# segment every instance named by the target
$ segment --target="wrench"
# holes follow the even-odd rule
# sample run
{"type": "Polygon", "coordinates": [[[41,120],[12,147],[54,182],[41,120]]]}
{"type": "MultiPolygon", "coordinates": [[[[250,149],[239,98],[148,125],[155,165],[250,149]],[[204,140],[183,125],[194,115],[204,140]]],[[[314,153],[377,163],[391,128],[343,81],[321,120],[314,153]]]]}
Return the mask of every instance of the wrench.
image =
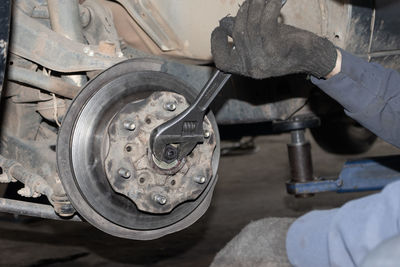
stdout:
{"type": "Polygon", "coordinates": [[[203,121],[209,106],[232,75],[218,70],[217,70],[208,81],[201,91],[194,102],[185,110],[177,116],[162,124],[153,130],[150,137],[150,147],[153,154],[158,160],[170,163],[176,160],[180,160],[188,155],[198,143],[202,143],[204,140],[203,121]]]}

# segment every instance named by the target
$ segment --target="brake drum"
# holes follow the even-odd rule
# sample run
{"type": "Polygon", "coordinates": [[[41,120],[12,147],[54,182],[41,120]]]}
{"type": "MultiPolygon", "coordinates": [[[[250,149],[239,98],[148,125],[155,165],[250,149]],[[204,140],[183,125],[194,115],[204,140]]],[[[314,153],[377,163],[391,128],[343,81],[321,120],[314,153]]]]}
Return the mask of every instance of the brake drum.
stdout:
{"type": "Polygon", "coordinates": [[[178,162],[166,163],[157,161],[150,152],[149,141],[151,131],[159,125],[172,118],[187,108],[197,95],[197,91],[163,68],[163,62],[151,59],[135,59],[120,63],[106,70],[90,81],[73,101],[63,120],[58,136],[57,149],[57,159],[59,175],[66,192],[78,213],[91,224],[103,231],[119,237],[144,240],[157,238],[170,233],[178,231],[190,225],[200,218],[208,208],[217,178],[216,172],[219,160],[219,135],[214,116],[210,111],[203,122],[205,133],[204,142],[200,144],[185,158],[178,162]]]}

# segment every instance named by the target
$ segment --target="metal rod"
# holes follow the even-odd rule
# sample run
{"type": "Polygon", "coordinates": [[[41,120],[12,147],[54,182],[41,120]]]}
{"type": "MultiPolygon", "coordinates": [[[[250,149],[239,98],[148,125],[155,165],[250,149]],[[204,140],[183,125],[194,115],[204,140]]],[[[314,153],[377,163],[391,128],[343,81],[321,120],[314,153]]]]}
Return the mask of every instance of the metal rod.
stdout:
{"type": "MultiPolygon", "coordinates": [[[[303,183],[315,180],[314,179],[313,174],[313,169],[311,153],[311,147],[310,143],[306,141],[305,134],[305,129],[299,129],[291,131],[291,143],[287,145],[288,150],[289,162],[291,174],[291,183],[303,183]]],[[[309,197],[314,194],[304,194],[296,194],[296,197],[309,197]]]]}
{"type": "Polygon", "coordinates": [[[0,198],[0,212],[9,213],[19,215],[29,216],[43,218],[48,219],[68,221],[83,221],[76,215],[67,219],[65,219],[57,215],[51,205],[32,203],[24,201],[15,200],[3,198],[0,198]]]}
{"type": "Polygon", "coordinates": [[[54,31],[63,35],[69,39],[75,41],[82,43],[86,43],[82,32],[82,28],[80,16],[79,5],[78,0],[47,0],[48,4],[51,27],[54,31]]]}
{"type": "Polygon", "coordinates": [[[34,71],[20,67],[10,66],[8,69],[8,76],[7,76],[9,80],[15,81],[30,85],[61,96],[71,99],[73,99],[80,90],[80,87],[71,84],[59,78],[52,77],[44,75],[34,71]]]}
{"type": "Polygon", "coordinates": [[[53,194],[53,190],[44,178],[36,174],[30,172],[24,168],[21,164],[14,160],[8,159],[0,155],[0,165],[4,173],[9,176],[19,181],[29,188],[35,192],[45,195],[50,201],[53,194]]]}
{"type": "Polygon", "coordinates": [[[297,130],[291,131],[291,143],[297,145],[304,144],[306,141],[305,136],[305,132],[302,128],[301,130],[297,130]]]}
{"type": "Polygon", "coordinates": [[[289,161],[291,173],[291,178],[293,182],[306,182],[314,180],[313,173],[313,169],[311,155],[311,147],[309,143],[304,143],[299,145],[288,144],[288,151],[289,161]]]}
{"type": "MultiPolygon", "coordinates": [[[[48,0],[48,5],[51,27],[54,31],[73,41],[86,44],[86,41],[83,35],[79,6],[78,0],[48,0]]],[[[75,84],[79,86],[83,86],[87,81],[86,75],[67,75],[62,78],[72,80],[75,84]]]]}

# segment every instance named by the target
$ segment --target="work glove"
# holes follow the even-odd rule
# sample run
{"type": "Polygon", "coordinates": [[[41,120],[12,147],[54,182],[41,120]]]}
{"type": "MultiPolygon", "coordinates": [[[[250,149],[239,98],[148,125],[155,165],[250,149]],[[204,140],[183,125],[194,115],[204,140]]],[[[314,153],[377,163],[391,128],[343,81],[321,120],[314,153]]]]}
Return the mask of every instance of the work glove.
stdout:
{"type": "Polygon", "coordinates": [[[239,9],[236,17],[226,17],[221,20],[219,26],[213,32],[211,38],[211,47],[216,67],[224,71],[260,79],[297,73],[307,73],[319,78],[324,77],[330,73],[336,65],[337,51],[334,45],[329,40],[320,37],[310,32],[277,22],[283,0],[246,0],[239,9]],[[233,38],[233,43],[228,41],[228,37],[233,38]]]}

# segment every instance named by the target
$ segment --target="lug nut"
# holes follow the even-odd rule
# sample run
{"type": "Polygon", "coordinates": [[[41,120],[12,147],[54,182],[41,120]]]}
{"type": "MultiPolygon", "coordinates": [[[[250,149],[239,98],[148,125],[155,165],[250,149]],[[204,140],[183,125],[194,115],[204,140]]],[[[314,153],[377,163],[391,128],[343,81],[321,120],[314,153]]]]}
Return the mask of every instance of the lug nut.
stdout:
{"type": "Polygon", "coordinates": [[[165,162],[170,163],[177,159],[178,153],[178,149],[175,147],[171,145],[167,145],[164,151],[164,158],[165,162]]]}
{"type": "Polygon", "coordinates": [[[175,111],[176,109],[176,104],[172,102],[168,102],[170,103],[166,103],[164,106],[165,109],[169,111],[175,111]]]}
{"type": "Polygon", "coordinates": [[[154,196],[154,200],[161,205],[165,205],[167,201],[167,198],[165,196],[157,194],[157,195],[154,196]]]}
{"type": "Polygon", "coordinates": [[[199,177],[195,177],[194,180],[196,183],[203,184],[206,182],[206,177],[202,176],[197,176],[199,177]]]}
{"type": "Polygon", "coordinates": [[[207,130],[205,130],[204,133],[204,138],[208,139],[211,135],[211,133],[207,130]]]}
{"type": "Polygon", "coordinates": [[[132,173],[128,170],[124,168],[120,168],[118,171],[118,174],[122,177],[126,179],[130,178],[131,174],[132,173]]]}
{"type": "Polygon", "coordinates": [[[136,127],[137,126],[133,123],[135,122],[129,121],[125,121],[123,125],[124,125],[124,128],[130,131],[133,131],[136,127]]]}

